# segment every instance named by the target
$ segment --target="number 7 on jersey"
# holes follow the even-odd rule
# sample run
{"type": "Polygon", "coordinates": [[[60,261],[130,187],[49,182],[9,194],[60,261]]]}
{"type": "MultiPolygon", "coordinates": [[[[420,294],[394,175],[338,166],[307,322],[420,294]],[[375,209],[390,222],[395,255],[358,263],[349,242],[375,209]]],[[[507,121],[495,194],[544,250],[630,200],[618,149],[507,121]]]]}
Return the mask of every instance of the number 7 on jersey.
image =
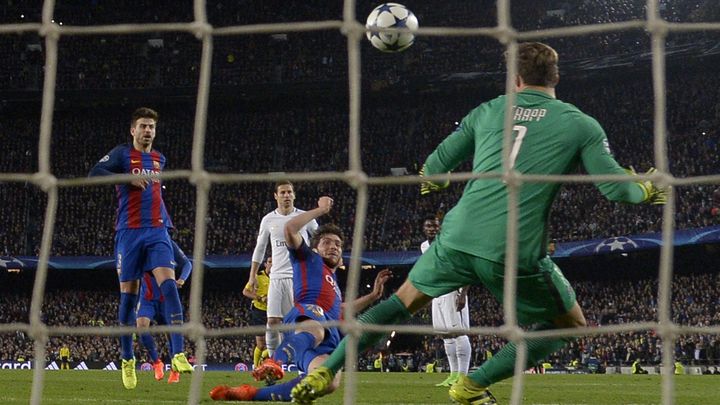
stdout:
{"type": "Polygon", "coordinates": [[[513,139],[513,144],[509,158],[509,167],[510,169],[514,168],[515,163],[522,143],[527,132],[527,127],[520,125],[516,125],[512,128],[513,132],[517,131],[517,136],[513,139]]]}

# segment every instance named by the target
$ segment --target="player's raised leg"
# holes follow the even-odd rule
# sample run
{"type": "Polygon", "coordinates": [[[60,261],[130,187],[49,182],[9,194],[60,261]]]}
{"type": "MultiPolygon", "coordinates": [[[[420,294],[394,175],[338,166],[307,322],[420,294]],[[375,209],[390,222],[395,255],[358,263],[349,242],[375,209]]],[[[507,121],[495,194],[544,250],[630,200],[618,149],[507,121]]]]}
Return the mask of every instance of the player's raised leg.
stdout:
{"type": "MultiPolygon", "coordinates": [[[[386,300],[370,308],[358,318],[359,322],[369,324],[388,324],[399,323],[410,318],[411,314],[429,303],[433,299],[415,288],[407,279],[396,293],[386,300]]],[[[347,338],[344,338],[324,363],[308,374],[292,391],[293,399],[301,403],[310,403],[317,398],[326,395],[338,371],[344,366],[347,338]]],[[[364,332],[359,339],[359,351],[365,350],[375,344],[386,333],[378,332],[364,332]]]]}

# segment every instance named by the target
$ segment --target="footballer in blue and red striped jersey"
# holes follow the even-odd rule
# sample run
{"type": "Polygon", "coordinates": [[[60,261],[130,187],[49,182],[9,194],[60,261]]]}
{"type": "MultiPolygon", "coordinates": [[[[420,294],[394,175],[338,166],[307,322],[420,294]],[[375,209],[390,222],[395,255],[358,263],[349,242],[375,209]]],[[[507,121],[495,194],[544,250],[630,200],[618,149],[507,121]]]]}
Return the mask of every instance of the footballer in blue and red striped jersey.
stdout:
{"type": "MultiPolygon", "coordinates": [[[[129,183],[119,184],[115,186],[118,203],[115,230],[159,227],[172,228],[172,222],[165,206],[162,196],[162,187],[159,179],[154,179],[147,182],[144,187],[129,183]]],[[[116,147],[100,160],[90,172],[90,176],[128,173],[138,175],[159,175],[164,168],[167,160],[163,154],[154,149],[146,153],[135,149],[132,144],[124,144],[116,147]]]]}
{"type": "MultiPolygon", "coordinates": [[[[342,262],[343,236],[341,229],[332,223],[318,227],[311,239],[312,250],[299,233],[308,223],[329,212],[333,204],[332,198],[325,196],[319,198],[317,208],[300,213],[287,221],[283,230],[293,269],[294,301],[295,305],[285,317],[283,322],[294,324],[295,330],[284,335],[284,339],[271,358],[267,359],[251,373],[257,381],[265,380],[270,386],[257,388],[247,384],[236,387],[221,385],[214,387],[209,394],[213,400],[269,401],[290,401],[292,390],[301,379],[301,376],[281,384],[274,384],[276,380],[284,378],[283,366],[296,365],[299,372],[311,372],[322,363],[340,342],[340,333],[337,327],[326,328],[323,322],[340,320],[342,312],[342,299],[335,272],[342,262]]],[[[361,311],[383,295],[384,284],[392,275],[388,268],[377,273],[372,292],[356,299],[352,304],[356,311],[361,311]]],[[[327,389],[330,393],[339,386],[340,376],[339,371],[327,389]]]]}
{"type": "MultiPolygon", "coordinates": [[[[172,246],[167,230],[173,226],[162,197],[162,185],[159,179],[138,178],[130,183],[122,183],[115,186],[118,199],[116,222],[116,242],[115,251],[120,281],[131,281],[139,279],[143,273],[159,267],[174,269],[172,246]]],[[[90,176],[99,176],[115,174],[159,175],[167,163],[165,157],[159,152],[151,148],[155,135],[157,119],[146,113],[150,116],[137,118],[131,128],[133,143],[118,146],[100,160],[90,171],[90,176]]]]}
{"type": "Polygon", "coordinates": [[[304,241],[295,249],[289,249],[291,262],[293,267],[294,307],[302,312],[301,306],[312,305],[320,308],[326,318],[333,320],[341,320],[341,313],[342,295],[336,278],[335,269],[328,266],[320,255],[312,250],[304,241]]]}
{"type": "MultiPolygon", "coordinates": [[[[158,176],[165,166],[166,160],[162,154],[152,148],[159,114],[151,109],[142,106],[133,112],[130,123],[131,144],[118,146],[100,160],[90,171],[90,176],[102,176],[118,174],[132,174],[139,177],[129,182],[116,185],[118,204],[116,223],[115,248],[116,264],[120,285],[120,303],[118,311],[119,325],[136,326],[135,306],[137,301],[141,277],[148,272],[152,273],[165,299],[164,316],[167,323],[171,325],[183,324],[183,310],[180,300],[175,279],[175,264],[172,243],[168,231],[172,224],[162,197],[162,185],[158,176]]],[[[127,389],[134,389],[137,384],[132,335],[120,335],[123,385],[127,389]]],[[[193,368],[183,352],[184,343],[181,335],[171,334],[172,347],[175,354],[171,360],[173,371],[191,372],[193,368]]]]}

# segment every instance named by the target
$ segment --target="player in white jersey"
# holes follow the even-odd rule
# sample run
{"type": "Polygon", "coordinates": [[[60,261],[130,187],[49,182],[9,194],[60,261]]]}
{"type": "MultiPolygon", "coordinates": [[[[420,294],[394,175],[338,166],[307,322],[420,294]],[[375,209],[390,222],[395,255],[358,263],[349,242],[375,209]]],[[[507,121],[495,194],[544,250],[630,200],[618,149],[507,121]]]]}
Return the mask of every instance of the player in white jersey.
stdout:
{"type": "MultiPolygon", "coordinates": [[[[460,289],[441,296],[432,300],[432,317],[433,327],[437,329],[454,330],[469,330],[469,312],[467,300],[467,286],[460,289]]],[[[467,375],[472,352],[469,338],[465,333],[443,339],[450,370],[450,375],[443,381],[435,385],[442,387],[449,387],[458,379],[460,374],[467,375]]],[[[440,223],[437,217],[432,214],[424,218],[423,231],[427,239],[421,245],[421,252],[425,253],[436,236],[440,228],[440,223]]]]}
{"type": "MultiPolygon", "coordinates": [[[[267,326],[271,327],[281,323],[284,316],[293,306],[293,272],[284,235],[285,222],[305,211],[299,209],[294,206],[295,194],[293,185],[288,181],[282,181],[275,184],[274,198],[277,202],[277,208],[263,217],[261,223],[256,245],[253,253],[250,274],[248,283],[254,286],[256,282],[255,278],[266,251],[268,240],[271,244],[273,269],[271,274],[267,300],[267,326]]],[[[266,331],[266,343],[269,355],[272,356],[280,341],[280,333],[273,331],[266,331]]],[[[309,246],[309,234],[313,234],[318,227],[317,221],[312,220],[299,231],[309,246]]]]}

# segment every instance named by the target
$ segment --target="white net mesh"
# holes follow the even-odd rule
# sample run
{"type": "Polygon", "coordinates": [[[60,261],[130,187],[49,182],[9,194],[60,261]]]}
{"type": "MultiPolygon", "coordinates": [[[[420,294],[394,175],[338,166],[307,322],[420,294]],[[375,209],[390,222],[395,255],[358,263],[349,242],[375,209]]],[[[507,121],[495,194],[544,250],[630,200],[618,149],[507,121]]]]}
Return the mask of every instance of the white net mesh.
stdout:
{"type": "MultiPolygon", "coordinates": [[[[135,331],[131,327],[91,328],[46,327],[40,317],[48,270],[48,262],[58,201],[58,188],[114,183],[120,180],[129,182],[133,177],[129,175],[87,179],[56,179],[50,169],[50,148],[58,56],[58,41],[62,36],[164,32],[187,32],[195,35],[202,44],[202,51],[192,151],[192,169],[162,173],[162,179],[188,179],[197,189],[194,256],[195,270],[190,297],[190,320],[181,327],[157,327],[159,332],[180,331],[196,342],[196,357],[201,364],[206,356],[206,337],[259,334],[263,327],[206,330],[201,322],[201,302],[203,286],[203,254],[205,250],[208,195],[211,185],[223,183],[268,182],[284,179],[319,182],[333,180],[345,181],[357,191],[357,202],[350,269],[348,278],[346,300],[351,303],[357,295],[360,277],[360,259],[368,202],[368,185],[419,184],[419,177],[368,177],[362,169],[360,131],[361,76],[360,42],[365,35],[365,27],[357,21],[355,1],[345,0],[342,21],[321,21],[249,25],[214,28],[208,23],[205,1],[194,0],[194,21],[188,23],[130,24],[95,26],[59,26],[53,22],[54,0],[44,0],[41,23],[0,25],[0,34],[36,32],[45,38],[45,64],[37,172],[33,174],[0,173],[0,181],[34,183],[48,195],[39,260],[32,297],[29,324],[0,324],[0,332],[24,331],[34,340],[34,369],[31,404],[41,404],[45,367],[45,347],[49,336],[84,335],[116,336],[135,331]],[[349,170],[345,172],[324,172],[269,174],[211,174],[204,170],[203,162],[214,37],[263,33],[293,32],[340,29],[347,38],[349,85],[349,170]]],[[[540,176],[522,175],[507,168],[501,175],[461,173],[434,177],[438,180],[464,181],[475,178],[501,177],[509,186],[509,210],[505,297],[503,304],[506,324],[499,328],[474,327],[469,332],[473,334],[498,334],[519,346],[511,403],[520,405],[523,391],[523,372],[525,340],[530,337],[596,335],[637,330],[654,330],[663,340],[662,403],[668,405],[673,403],[673,349],[675,336],[687,333],[720,333],[720,327],[699,328],[679,326],[671,321],[670,302],[673,256],[673,215],[675,208],[672,193],[664,209],[662,234],[663,238],[659,276],[658,322],[636,323],[575,330],[527,332],[517,326],[514,297],[517,256],[517,192],[520,182],[546,181],[588,183],[604,180],[629,181],[619,176],[540,176]]],[[[669,23],[660,17],[658,0],[647,0],[647,19],[614,23],[576,26],[528,32],[516,32],[510,22],[510,0],[499,0],[497,4],[498,26],[490,28],[421,27],[417,35],[440,36],[485,36],[495,38],[506,46],[508,53],[507,86],[510,96],[507,101],[508,107],[514,103],[513,81],[516,71],[517,41],[542,38],[579,36],[594,33],[646,29],[652,37],[652,74],[654,90],[654,139],[655,165],[659,171],[651,179],[667,185],[684,185],[720,182],[720,175],[678,179],[669,174],[665,122],[665,37],[672,32],[720,30],[720,23],[669,23]]],[[[351,340],[348,346],[344,403],[355,403],[357,380],[352,368],[358,359],[354,344],[361,331],[370,330],[425,334],[434,332],[430,326],[370,326],[357,323],[352,308],[347,308],[344,326],[351,340]]],[[[195,404],[201,400],[203,372],[195,372],[192,379],[188,403],[195,404]]],[[[510,151],[512,118],[506,107],[504,156],[506,161],[510,151]]]]}

